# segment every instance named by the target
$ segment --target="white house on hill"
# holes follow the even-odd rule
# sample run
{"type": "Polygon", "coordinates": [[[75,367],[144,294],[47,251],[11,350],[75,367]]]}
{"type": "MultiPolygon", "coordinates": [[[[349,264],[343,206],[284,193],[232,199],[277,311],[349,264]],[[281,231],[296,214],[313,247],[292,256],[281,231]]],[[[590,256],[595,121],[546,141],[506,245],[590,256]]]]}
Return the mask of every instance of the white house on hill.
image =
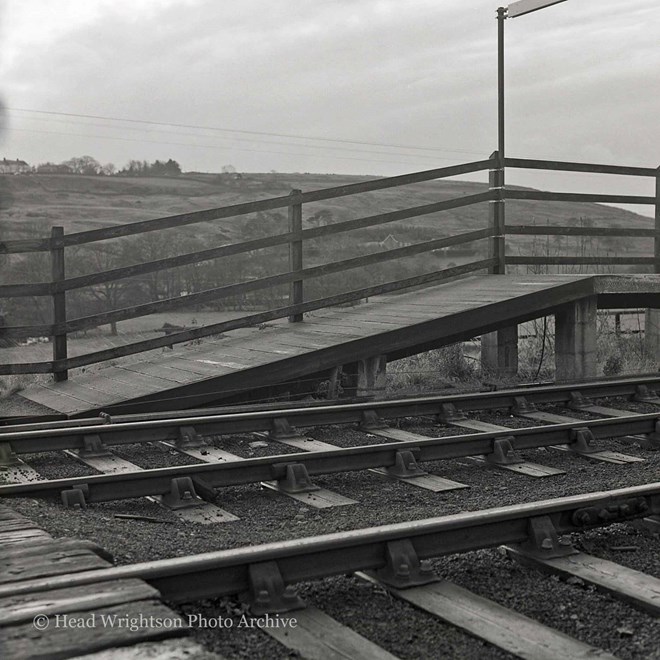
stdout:
{"type": "Polygon", "coordinates": [[[31,169],[27,162],[20,160],[8,160],[4,157],[0,163],[0,174],[16,174],[25,172],[29,172],[31,169]]]}

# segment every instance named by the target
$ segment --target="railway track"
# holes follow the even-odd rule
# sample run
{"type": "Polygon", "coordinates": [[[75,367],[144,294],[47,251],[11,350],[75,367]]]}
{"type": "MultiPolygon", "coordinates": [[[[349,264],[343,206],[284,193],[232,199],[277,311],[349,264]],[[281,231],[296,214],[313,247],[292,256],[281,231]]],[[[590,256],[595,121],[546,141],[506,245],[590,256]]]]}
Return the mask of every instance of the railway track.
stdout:
{"type": "Polygon", "coordinates": [[[438,492],[469,487],[465,484],[427,473],[419,463],[465,458],[532,477],[545,477],[563,474],[563,470],[524,460],[520,452],[542,448],[554,449],[576,457],[617,464],[642,462],[644,458],[606,449],[604,445],[610,438],[634,441],[647,449],[660,448],[660,402],[651,387],[660,385],[660,377],[599,382],[588,385],[547,386],[467,395],[440,396],[340,404],[245,408],[112,418],[53,422],[38,422],[4,427],[0,432],[0,447],[5,466],[5,485],[0,485],[0,497],[60,495],[65,505],[84,507],[89,503],[143,497],[155,498],[192,519],[211,522],[235,520],[233,514],[213,507],[200,513],[206,500],[215,500],[219,488],[258,483],[318,507],[355,503],[314,485],[312,477],[370,469],[405,483],[438,492]],[[113,454],[110,449],[139,443],[156,443],[167,450],[194,459],[194,464],[146,470],[113,454]],[[44,480],[21,459],[23,455],[59,451],[103,473],[44,480]],[[366,444],[342,447],[302,436],[300,428],[356,423],[366,444]],[[270,442],[261,442],[270,455],[248,458],[226,451],[221,440],[209,445],[207,437],[221,438],[236,434],[258,434],[270,442]],[[515,428],[467,418],[467,412],[504,409],[533,426],[515,428]],[[596,405],[586,397],[625,396],[656,410],[645,414],[596,405]],[[446,426],[425,435],[389,426],[388,422],[419,416],[432,418],[446,426]],[[569,410],[604,418],[583,419],[537,410],[537,404],[564,404],[569,410]],[[381,442],[370,444],[374,436],[381,442]]]}
{"type": "MultiPolygon", "coordinates": [[[[82,420],[33,420],[0,428],[0,442],[6,483],[0,486],[0,503],[27,515],[52,533],[97,539],[121,565],[63,570],[48,562],[43,576],[30,577],[34,554],[22,557],[18,544],[6,566],[19,574],[0,581],[0,635],[10,629],[9,641],[21,648],[30,631],[28,616],[47,605],[44,614],[102,611],[104,601],[90,601],[90,590],[120,602],[113,586],[137,580],[144,598],[159,612],[158,593],[198,641],[227,657],[279,657],[285,647],[309,658],[517,657],[647,657],[658,628],[657,541],[643,534],[658,527],[660,486],[657,482],[660,406],[655,393],[660,376],[576,385],[521,388],[496,392],[337,404],[271,405],[82,420]],[[568,584],[530,570],[527,565],[568,578],[568,584]],[[391,636],[377,621],[384,611],[394,632],[391,636]],[[245,616],[266,624],[240,625],[245,616]],[[598,610],[608,623],[590,617],[598,610]],[[301,611],[302,596],[312,605],[301,611]],[[192,524],[232,521],[230,525],[192,524]]],[[[64,635],[58,644],[79,644],[67,657],[91,650],[84,635],[64,635]]],[[[150,629],[139,640],[181,634],[150,629]]],[[[135,613],[142,600],[125,606],[135,613]]]]}
{"type": "MultiPolygon", "coordinates": [[[[25,642],[15,633],[35,621],[59,621],[64,628],[68,620],[93,621],[97,627],[96,613],[113,594],[105,585],[142,584],[157,590],[137,601],[145,608],[146,598],[155,594],[171,604],[196,602],[217,597],[242,597],[250,606],[250,614],[188,615],[188,623],[229,630],[245,621],[245,626],[263,630],[280,643],[308,658],[396,658],[393,654],[315,607],[307,608],[293,585],[347,574],[370,584],[441,622],[460,629],[520,658],[614,658],[618,656],[561,632],[439,577],[428,560],[501,546],[510,558],[572,579],[574,584],[588,584],[647,613],[642,619],[660,615],[660,579],[579,551],[568,536],[653,514],[660,514],[660,483],[648,485],[530,503],[290,541],[114,567],[94,566],[89,570],[14,581],[0,585],[0,605],[12,598],[13,608],[0,631],[8,657],[70,657],[86,643],[77,636],[58,639],[60,648],[49,647],[52,654],[20,656],[14,650],[25,650],[25,642]],[[89,600],[89,588],[107,598],[89,600]]],[[[160,617],[141,624],[154,634],[172,634],[172,620],[175,633],[186,627],[185,619],[173,612],[167,617],[160,608],[160,617]]],[[[35,649],[47,649],[47,642],[37,639],[35,649]]],[[[104,646],[96,640],[88,645],[95,650],[104,646]]]]}

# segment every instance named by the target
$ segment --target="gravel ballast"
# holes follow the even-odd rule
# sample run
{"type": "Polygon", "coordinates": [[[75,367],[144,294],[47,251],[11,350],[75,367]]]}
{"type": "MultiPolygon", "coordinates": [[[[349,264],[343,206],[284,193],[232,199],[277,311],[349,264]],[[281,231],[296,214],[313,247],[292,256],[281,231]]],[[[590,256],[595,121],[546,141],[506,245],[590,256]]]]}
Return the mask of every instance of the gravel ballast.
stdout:
{"type": "MultiPolygon", "coordinates": [[[[317,510],[253,484],[223,489],[215,502],[241,519],[233,523],[210,525],[181,522],[173,512],[143,498],[91,505],[84,511],[65,510],[57,500],[11,499],[7,503],[54,535],[94,540],[113,554],[117,564],[126,564],[362,528],[654,482],[660,478],[660,452],[649,452],[621,440],[602,440],[597,446],[645,458],[643,462],[619,466],[596,462],[558,452],[539,450],[523,451],[523,459],[566,470],[566,474],[544,479],[534,479],[494,468],[475,465],[469,458],[422,464],[427,471],[471,486],[467,489],[435,493],[365,471],[314,477],[314,483],[359,501],[356,505],[317,510]],[[115,513],[156,517],[158,522],[113,517],[115,513]]],[[[626,659],[659,658],[656,639],[660,638],[659,621],[584,585],[565,583],[520,566],[494,549],[436,559],[433,564],[440,576],[577,638],[626,659]]],[[[353,577],[339,577],[299,586],[301,595],[309,602],[401,658],[506,658],[510,655],[473,638],[390,596],[382,589],[353,577]]],[[[626,524],[589,532],[576,539],[578,548],[660,578],[657,559],[658,541],[626,524]]],[[[262,631],[235,627],[231,630],[193,629],[193,637],[207,648],[230,658],[292,657],[286,649],[262,631]]],[[[143,445],[122,446],[121,455],[144,468],[192,464],[198,461],[182,454],[143,445]]],[[[91,474],[96,471],[60,454],[34,454],[24,459],[48,479],[91,474]]],[[[382,437],[368,436],[352,428],[337,426],[304,430],[304,435],[343,447],[384,442],[382,437]]],[[[215,439],[212,444],[245,457],[294,453],[296,449],[270,441],[267,447],[250,447],[252,435],[215,439]]],[[[240,617],[241,607],[231,600],[211,600],[177,607],[181,612],[240,617]]],[[[402,420],[399,427],[431,437],[465,434],[467,430],[436,425],[431,419],[402,420]]],[[[473,415],[480,420],[516,428],[535,424],[500,412],[473,415]]],[[[573,416],[575,412],[555,407],[552,412],[573,416]]],[[[624,408],[623,402],[603,401],[603,405],[624,408]]]]}

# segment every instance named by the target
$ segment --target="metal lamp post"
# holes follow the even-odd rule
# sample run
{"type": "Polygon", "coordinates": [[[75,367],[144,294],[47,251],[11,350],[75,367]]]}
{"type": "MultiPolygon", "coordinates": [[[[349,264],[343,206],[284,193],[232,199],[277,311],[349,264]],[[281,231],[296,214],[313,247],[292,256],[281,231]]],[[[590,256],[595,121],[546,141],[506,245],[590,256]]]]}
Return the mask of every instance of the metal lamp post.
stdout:
{"type": "MultiPolygon", "coordinates": [[[[498,30],[498,152],[501,169],[504,169],[505,147],[504,93],[504,20],[508,18],[513,18],[537,11],[567,0],[519,0],[506,7],[501,7],[497,9],[498,30]]],[[[502,173],[502,185],[504,184],[503,175],[502,173]]]]}

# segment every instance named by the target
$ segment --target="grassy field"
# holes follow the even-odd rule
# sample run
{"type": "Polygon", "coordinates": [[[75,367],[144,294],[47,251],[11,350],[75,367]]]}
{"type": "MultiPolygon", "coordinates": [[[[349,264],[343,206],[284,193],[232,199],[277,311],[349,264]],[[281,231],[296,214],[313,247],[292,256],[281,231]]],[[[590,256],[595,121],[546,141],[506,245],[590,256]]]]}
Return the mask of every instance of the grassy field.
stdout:
{"type": "MultiPolygon", "coordinates": [[[[3,238],[48,234],[52,225],[63,225],[67,233],[268,198],[288,194],[294,187],[306,191],[355,183],[370,178],[344,175],[304,174],[244,174],[240,180],[212,174],[187,174],[177,178],[151,177],[140,178],[43,175],[0,176],[2,202],[0,215],[3,238]]],[[[320,212],[333,222],[395,210],[479,192],[485,190],[485,184],[455,180],[431,182],[309,204],[304,207],[304,221],[308,226],[320,212]]],[[[596,204],[520,201],[508,201],[507,206],[507,224],[575,224],[581,222],[607,227],[624,226],[651,227],[654,220],[630,212],[596,204]]],[[[376,241],[391,233],[402,242],[416,242],[420,230],[431,230],[437,237],[484,227],[487,221],[487,203],[394,223],[371,231],[376,241]]],[[[243,234],[243,218],[233,218],[181,229],[212,240],[239,240],[243,234]]],[[[603,241],[603,250],[641,253],[646,252],[644,240],[603,241]]],[[[510,254],[517,254],[524,244],[531,245],[531,238],[510,237],[510,254]]],[[[572,244],[555,240],[536,248],[552,251],[570,249],[572,244]]]]}

